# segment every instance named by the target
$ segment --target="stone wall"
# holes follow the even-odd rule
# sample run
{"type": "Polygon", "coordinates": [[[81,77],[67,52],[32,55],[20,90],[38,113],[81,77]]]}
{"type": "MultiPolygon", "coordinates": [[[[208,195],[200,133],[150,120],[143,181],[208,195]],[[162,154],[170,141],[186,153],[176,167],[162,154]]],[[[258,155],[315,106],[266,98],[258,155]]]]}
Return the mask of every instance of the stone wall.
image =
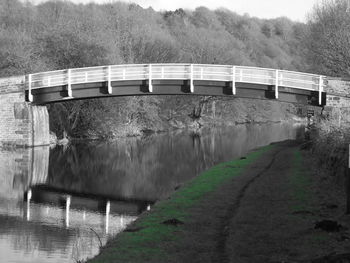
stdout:
{"type": "Polygon", "coordinates": [[[48,174],[49,158],[49,146],[41,146],[43,147],[20,148],[8,150],[6,149],[0,149],[0,200],[16,200],[20,201],[23,200],[24,194],[30,185],[43,184],[46,182],[48,174]]]}
{"type": "Polygon", "coordinates": [[[49,144],[49,123],[48,114],[46,106],[35,106],[25,101],[24,85],[25,81],[25,76],[20,76],[18,77],[4,78],[0,79],[0,146],[5,147],[21,146],[24,147],[30,146],[45,145],[49,144]]]}
{"type": "Polygon", "coordinates": [[[328,106],[341,108],[346,107],[350,107],[350,81],[348,80],[343,79],[339,78],[328,78],[328,82],[326,91],[327,93],[327,98],[326,105],[328,106]]]}

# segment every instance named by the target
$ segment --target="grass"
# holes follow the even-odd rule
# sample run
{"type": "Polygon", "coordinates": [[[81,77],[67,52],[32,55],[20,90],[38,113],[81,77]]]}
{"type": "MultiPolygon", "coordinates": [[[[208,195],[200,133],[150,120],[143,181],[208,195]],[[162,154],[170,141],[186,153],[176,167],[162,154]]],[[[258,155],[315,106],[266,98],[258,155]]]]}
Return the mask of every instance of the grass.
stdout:
{"type": "Polygon", "coordinates": [[[102,250],[102,253],[90,261],[91,263],[128,262],[162,261],[167,263],[167,254],[165,250],[160,248],[161,243],[163,248],[167,242],[177,240],[178,236],[177,233],[181,232],[181,226],[161,224],[166,220],[175,218],[186,223],[190,209],[201,202],[202,198],[215,191],[218,187],[234,177],[239,176],[246,167],[257,159],[267,151],[275,146],[269,145],[247,155],[245,159],[236,160],[220,164],[211,168],[192,180],[185,186],[173,194],[170,199],[161,201],[155,205],[151,212],[147,213],[135,222],[133,228],[139,230],[134,232],[123,232],[115,239],[108,243],[107,247],[102,250]]]}
{"type": "MultiPolygon", "coordinates": [[[[317,125],[315,131],[312,135],[312,151],[318,162],[319,166],[328,170],[330,175],[342,174],[344,167],[347,167],[348,154],[347,152],[348,146],[350,142],[350,127],[349,122],[343,122],[339,123],[337,116],[332,116],[327,119],[322,119],[317,125]]],[[[342,115],[342,119],[350,119],[350,115],[346,114],[342,115]]]]}

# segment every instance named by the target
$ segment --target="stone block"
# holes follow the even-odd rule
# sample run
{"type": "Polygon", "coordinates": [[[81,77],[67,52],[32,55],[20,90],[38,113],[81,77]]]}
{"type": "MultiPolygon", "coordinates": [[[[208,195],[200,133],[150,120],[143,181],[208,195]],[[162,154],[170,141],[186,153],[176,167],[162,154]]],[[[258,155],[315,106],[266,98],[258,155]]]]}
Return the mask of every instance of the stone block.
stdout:
{"type": "Polygon", "coordinates": [[[36,106],[29,103],[25,102],[24,85],[24,75],[19,77],[5,78],[0,79],[0,147],[23,147],[49,144],[49,119],[47,109],[45,106],[36,106]]]}
{"type": "Polygon", "coordinates": [[[15,119],[28,120],[29,118],[29,108],[27,103],[23,102],[17,102],[15,103],[14,104],[14,113],[15,119]]]}

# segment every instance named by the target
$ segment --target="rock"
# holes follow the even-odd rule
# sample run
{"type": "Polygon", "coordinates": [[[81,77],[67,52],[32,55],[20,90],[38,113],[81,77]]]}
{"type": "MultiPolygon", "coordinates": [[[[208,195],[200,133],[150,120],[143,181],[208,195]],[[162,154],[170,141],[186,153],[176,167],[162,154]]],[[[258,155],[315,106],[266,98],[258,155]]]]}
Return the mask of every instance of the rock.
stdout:
{"type": "Polygon", "coordinates": [[[301,146],[300,144],[300,149],[303,150],[310,150],[312,147],[313,146],[312,141],[306,141],[308,142],[304,142],[301,146]]]}
{"type": "Polygon", "coordinates": [[[171,218],[173,219],[169,219],[163,222],[162,223],[162,224],[171,225],[175,225],[175,226],[179,225],[183,225],[185,223],[175,218],[171,218]]]}
{"type": "Polygon", "coordinates": [[[337,241],[341,242],[350,240],[350,237],[345,235],[341,235],[338,239],[337,237],[337,241]]]}
{"type": "Polygon", "coordinates": [[[57,137],[55,133],[51,131],[50,130],[49,139],[50,145],[54,145],[57,144],[57,137]]]}
{"type": "Polygon", "coordinates": [[[338,208],[338,205],[334,204],[328,204],[327,203],[326,208],[330,209],[334,209],[338,208]]]}
{"type": "Polygon", "coordinates": [[[128,227],[126,230],[125,228],[125,232],[137,232],[145,228],[143,227],[139,227],[132,226],[128,227]]]}
{"type": "Polygon", "coordinates": [[[295,211],[291,214],[307,215],[314,215],[314,213],[310,211],[304,210],[298,210],[300,211],[295,211]]]}
{"type": "Polygon", "coordinates": [[[317,223],[316,221],[314,229],[320,229],[329,232],[338,232],[342,226],[335,221],[331,220],[323,220],[318,222],[317,223]]]}
{"type": "Polygon", "coordinates": [[[237,168],[237,166],[233,165],[225,165],[225,168],[237,168]]]}
{"type": "Polygon", "coordinates": [[[66,138],[62,138],[64,139],[57,140],[57,144],[60,145],[67,145],[69,142],[70,141],[66,138]]]}
{"type": "Polygon", "coordinates": [[[176,190],[180,189],[182,185],[181,184],[176,186],[175,186],[174,190],[176,191],[176,190]]]}
{"type": "Polygon", "coordinates": [[[332,253],[323,257],[312,260],[311,259],[311,263],[345,263],[350,262],[350,255],[349,253],[341,254],[332,253]]]}

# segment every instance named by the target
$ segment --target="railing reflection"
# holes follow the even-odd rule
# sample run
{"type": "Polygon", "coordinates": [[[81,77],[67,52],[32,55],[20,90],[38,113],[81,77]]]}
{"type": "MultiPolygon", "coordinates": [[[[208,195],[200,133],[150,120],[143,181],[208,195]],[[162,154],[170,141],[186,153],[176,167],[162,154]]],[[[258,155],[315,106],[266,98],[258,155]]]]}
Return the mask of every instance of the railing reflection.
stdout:
{"type": "Polygon", "coordinates": [[[106,204],[106,213],[105,218],[106,216],[105,231],[107,235],[108,233],[109,222],[110,206],[110,201],[107,201],[106,204]]]}
{"type": "Polygon", "coordinates": [[[30,189],[27,193],[27,211],[26,218],[28,222],[30,219],[30,202],[32,195],[32,193],[30,189]]]}
{"type": "Polygon", "coordinates": [[[10,216],[0,210],[0,224],[7,226],[0,229],[0,243],[6,242],[6,246],[10,246],[8,257],[15,258],[18,256],[16,251],[27,251],[29,258],[36,255],[43,255],[47,254],[45,262],[71,262],[64,257],[72,258],[76,261],[83,260],[98,253],[98,249],[101,244],[105,245],[109,236],[113,236],[124,229],[129,224],[137,218],[134,216],[111,213],[112,203],[108,199],[105,204],[104,211],[80,210],[71,207],[74,202],[74,196],[65,195],[64,206],[46,204],[35,202],[35,194],[30,189],[25,195],[25,208],[23,218],[19,216],[10,216]],[[49,261],[54,258],[56,261],[49,261]],[[58,259],[54,257],[61,257],[58,259]]]}
{"type": "Polygon", "coordinates": [[[69,226],[69,210],[71,201],[71,197],[68,195],[66,197],[66,205],[65,212],[66,210],[65,217],[65,222],[67,229],[69,226]]]}
{"type": "Polygon", "coordinates": [[[104,234],[109,234],[110,230],[111,224],[119,229],[123,229],[130,221],[130,218],[135,218],[140,213],[145,210],[150,210],[152,202],[145,200],[111,200],[104,197],[90,196],[85,195],[81,196],[71,193],[58,192],[56,189],[51,189],[46,186],[38,185],[31,188],[25,193],[25,197],[27,206],[25,217],[27,221],[39,221],[48,224],[58,224],[54,222],[64,222],[61,226],[67,228],[78,227],[81,222],[90,227],[94,227],[100,229],[104,229],[104,234]],[[118,218],[117,221],[111,222],[111,215],[114,219],[118,218]],[[117,227],[115,222],[119,222],[117,227]]]}

